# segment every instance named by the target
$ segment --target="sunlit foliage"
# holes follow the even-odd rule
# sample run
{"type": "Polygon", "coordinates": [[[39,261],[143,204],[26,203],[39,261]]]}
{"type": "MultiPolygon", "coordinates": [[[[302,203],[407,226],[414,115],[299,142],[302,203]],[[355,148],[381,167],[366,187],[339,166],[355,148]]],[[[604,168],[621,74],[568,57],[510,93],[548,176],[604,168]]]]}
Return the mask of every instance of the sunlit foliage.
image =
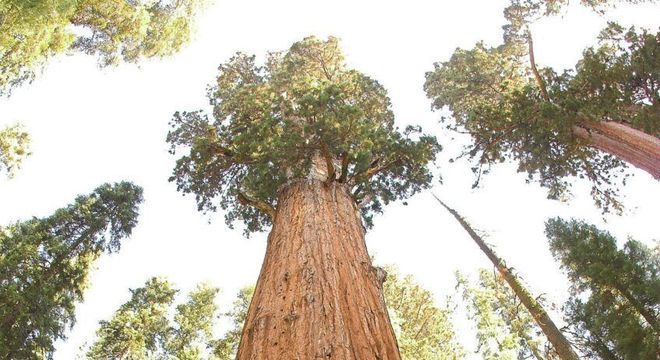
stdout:
{"type": "MultiPolygon", "coordinates": [[[[558,72],[550,68],[537,68],[530,55],[531,38],[527,28],[528,22],[541,14],[556,12],[565,1],[516,1],[504,11],[509,24],[504,27],[504,44],[492,48],[480,42],[471,50],[457,49],[448,61],[436,63],[434,70],[426,74],[425,89],[435,109],[447,108],[453,117],[443,119],[448,128],[471,135],[473,142],[460,157],[467,156],[474,162],[473,171],[477,174],[476,187],[482,174],[488,171],[491,165],[506,161],[517,161],[518,171],[528,174],[528,181],[536,181],[548,190],[548,197],[552,199],[567,199],[574,178],[587,178],[591,183],[594,202],[605,211],[622,209],[617,195],[621,182],[625,183],[624,163],[613,156],[599,151],[575,134],[575,128],[603,120],[621,122],[655,136],[660,135],[660,78],[659,34],[633,28],[626,30],[612,23],[601,33],[599,45],[585,50],[575,69],[558,72]]],[[[595,6],[605,2],[586,2],[595,6]]]]}
{"type": "Polygon", "coordinates": [[[119,249],[121,240],[129,236],[137,223],[138,207],[142,200],[142,189],[128,182],[124,182],[113,185],[107,184],[101,186],[88,196],[78,196],[73,204],[58,210],[51,217],[35,218],[0,228],[0,358],[17,359],[46,359],[53,352],[53,342],[63,338],[67,325],[73,324],[76,303],[82,301],[89,273],[94,262],[101,254],[114,252],[119,249]]]}
{"type": "Polygon", "coordinates": [[[660,251],[658,247],[650,248],[637,241],[630,239],[619,250],[616,239],[610,234],[586,223],[574,220],[566,221],[556,218],[546,222],[546,233],[550,241],[551,251],[571,280],[571,296],[564,309],[571,329],[585,355],[591,358],[618,359],[656,359],[660,346],[660,251]]]}
{"type": "Polygon", "coordinates": [[[193,17],[203,0],[1,0],[0,5],[0,94],[8,92],[14,87],[34,78],[35,73],[54,55],[63,53],[80,52],[98,56],[100,66],[114,65],[121,61],[134,62],[142,58],[159,57],[169,55],[179,50],[189,39],[193,17]]]}
{"type": "Polygon", "coordinates": [[[23,160],[30,155],[29,147],[30,143],[30,138],[20,125],[14,125],[0,129],[0,173],[5,173],[8,177],[12,177],[17,169],[19,169],[23,160]]]}
{"type": "Polygon", "coordinates": [[[208,347],[211,341],[213,327],[217,311],[214,301],[219,290],[203,283],[187,295],[187,301],[172,308],[177,292],[168,281],[160,278],[151,278],[140,288],[131,290],[131,299],[120,307],[109,321],[102,321],[97,332],[97,339],[87,353],[87,359],[179,359],[183,360],[208,359],[208,347]]]}
{"type": "Polygon", "coordinates": [[[271,223],[267,209],[276,208],[278,190],[290,181],[307,178],[310,174],[312,161],[315,156],[323,157],[331,174],[329,181],[345,184],[352,189],[356,201],[365,203],[362,210],[368,226],[372,215],[382,210],[382,206],[394,200],[406,198],[431,184],[432,176],[427,166],[440,148],[433,136],[421,134],[421,128],[411,126],[400,132],[396,127],[386,91],[378,82],[355,70],[347,68],[337,40],[331,37],[324,41],[310,37],[292,45],[288,51],[269,54],[264,65],[257,65],[255,57],[239,53],[220,66],[220,73],[215,84],[209,88],[208,96],[213,107],[212,120],[201,111],[176,113],[171,123],[172,128],[167,137],[172,153],[185,152],[177,161],[171,181],[175,181],[180,192],[195,194],[200,211],[215,211],[218,206],[226,211],[227,224],[243,221],[248,232],[262,230],[271,223]]]}

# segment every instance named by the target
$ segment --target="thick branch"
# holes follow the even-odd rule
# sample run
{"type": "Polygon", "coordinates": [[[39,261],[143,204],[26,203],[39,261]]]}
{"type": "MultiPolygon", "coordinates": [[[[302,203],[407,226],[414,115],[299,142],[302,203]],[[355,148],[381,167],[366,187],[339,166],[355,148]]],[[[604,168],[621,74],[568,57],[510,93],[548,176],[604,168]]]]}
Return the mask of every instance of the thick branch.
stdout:
{"type": "Polygon", "coordinates": [[[527,31],[527,35],[529,54],[530,66],[533,74],[535,78],[536,82],[540,89],[543,98],[546,102],[550,102],[550,100],[546,87],[545,83],[538,70],[536,65],[535,60],[533,45],[533,41],[531,33],[528,29],[527,31]]]}
{"type": "Polygon", "coordinates": [[[272,205],[264,201],[259,200],[251,197],[244,193],[239,191],[237,194],[238,200],[240,204],[251,206],[264,213],[268,215],[271,219],[271,220],[275,218],[275,214],[276,210],[272,205]]]}
{"type": "Polygon", "coordinates": [[[322,153],[326,163],[327,171],[327,177],[324,184],[328,185],[333,182],[336,178],[336,174],[332,156],[330,152],[326,143],[321,140],[321,147],[322,153]]]}
{"type": "Polygon", "coordinates": [[[338,181],[341,183],[345,183],[347,179],[348,175],[349,156],[348,152],[344,152],[342,155],[341,168],[341,174],[338,181]]]}
{"type": "Polygon", "coordinates": [[[387,169],[399,161],[401,159],[395,159],[385,163],[380,163],[383,161],[379,158],[375,159],[371,165],[368,169],[364,171],[354,175],[351,179],[351,185],[355,185],[355,181],[356,182],[362,179],[367,180],[371,178],[381,172],[387,169]]]}

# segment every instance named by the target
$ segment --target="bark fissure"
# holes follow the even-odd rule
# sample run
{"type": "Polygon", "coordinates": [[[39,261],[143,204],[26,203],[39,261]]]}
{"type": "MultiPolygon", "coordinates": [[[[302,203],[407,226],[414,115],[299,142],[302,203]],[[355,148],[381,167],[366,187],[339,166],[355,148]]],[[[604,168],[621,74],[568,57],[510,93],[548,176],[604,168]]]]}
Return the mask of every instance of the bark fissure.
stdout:
{"type": "Polygon", "coordinates": [[[250,359],[401,359],[377,277],[372,268],[364,239],[364,232],[358,210],[346,185],[338,182],[327,183],[318,179],[295,181],[280,192],[272,230],[269,236],[266,254],[248,313],[237,356],[239,360],[250,359]]]}

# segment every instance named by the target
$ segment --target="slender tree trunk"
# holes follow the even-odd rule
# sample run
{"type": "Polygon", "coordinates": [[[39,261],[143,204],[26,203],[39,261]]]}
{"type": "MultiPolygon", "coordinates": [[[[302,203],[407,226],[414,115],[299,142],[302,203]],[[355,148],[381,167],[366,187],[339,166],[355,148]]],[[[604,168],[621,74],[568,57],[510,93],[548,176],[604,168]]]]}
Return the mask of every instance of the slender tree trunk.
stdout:
{"type": "Polygon", "coordinates": [[[626,162],[647,172],[652,175],[655,179],[660,179],[660,139],[624,124],[612,121],[594,121],[581,124],[573,127],[573,133],[577,136],[588,141],[591,146],[615,156],[626,162]]]}
{"type": "Polygon", "coordinates": [[[271,359],[317,359],[400,360],[398,347],[382,295],[382,272],[372,266],[364,240],[364,231],[356,204],[345,185],[335,182],[329,183],[316,179],[294,181],[281,191],[261,271],[247,315],[237,355],[238,360],[271,359]]]}
{"type": "Polygon", "coordinates": [[[578,356],[573,349],[570,343],[561,332],[537,300],[532,295],[504,263],[490,248],[483,240],[455,210],[449,207],[434,195],[437,201],[441,203],[456,219],[484,253],[491,261],[505,281],[506,281],[529,312],[555,349],[560,358],[567,360],[579,360],[578,356]]]}

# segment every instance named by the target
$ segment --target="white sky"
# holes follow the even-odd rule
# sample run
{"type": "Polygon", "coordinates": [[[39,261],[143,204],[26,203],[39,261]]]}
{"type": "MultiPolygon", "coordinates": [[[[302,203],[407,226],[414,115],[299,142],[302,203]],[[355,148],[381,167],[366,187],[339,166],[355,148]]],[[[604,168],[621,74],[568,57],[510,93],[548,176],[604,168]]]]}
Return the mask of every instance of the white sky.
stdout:
{"type": "MultiPolygon", "coordinates": [[[[129,297],[128,289],[140,286],[151,275],[165,275],[185,293],[204,279],[223,289],[219,302],[226,309],[240,287],[256,282],[265,250],[265,233],[245,240],[240,229],[228,230],[220,213],[205,216],[197,212],[193,197],[182,197],[167,180],[174,163],[164,140],[173,111],[206,108],[205,87],[215,79],[217,66],[238,50],[261,55],[270,50],[282,50],[306,36],[339,36],[349,64],[380,81],[388,89],[399,124],[416,123],[439,136],[445,149],[439,163],[445,183],[433,190],[468,218],[476,228],[490,232],[489,240],[507,263],[521,273],[534,294],[545,294],[560,305],[565,298],[566,280],[549,253],[543,231],[544,221],[550,216],[578,217],[591,221],[625,239],[629,235],[650,243],[659,237],[660,185],[645,173],[637,171],[625,190],[628,212],[624,217],[607,216],[607,224],[590,201],[588,184],[577,183],[574,200],[568,204],[545,200],[545,191],[535,184],[525,185],[523,174],[516,174],[514,165],[501,165],[485,178],[481,189],[471,190],[472,174],[466,162],[447,163],[448,158],[456,155],[467,139],[445,132],[422,89],[425,72],[431,70],[433,62],[447,60],[456,47],[470,47],[479,39],[495,45],[500,42],[504,0],[424,1],[255,1],[217,2],[201,16],[192,44],[170,59],[99,70],[93,58],[79,55],[57,57],[34,83],[20,88],[8,99],[0,99],[0,125],[21,121],[32,135],[33,153],[13,180],[0,179],[0,224],[47,214],[71,202],[77,194],[86,194],[102,183],[129,179],[145,188],[145,199],[137,228],[118,253],[97,261],[85,302],[77,307],[77,321],[66,342],[57,342],[56,360],[72,359],[83,341],[91,341],[99,320],[108,318],[129,297]]],[[[407,206],[389,205],[367,236],[368,247],[379,263],[396,264],[402,273],[412,274],[441,300],[454,289],[454,270],[469,272],[491,265],[456,222],[434,201],[429,191],[413,197],[407,206]]],[[[562,18],[547,19],[534,27],[537,63],[558,68],[572,67],[583,49],[592,43],[607,18],[654,28],[660,24],[658,6],[622,7],[603,18],[575,6],[562,18]]],[[[472,334],[462,330],[464,343],[470,347],[472,334]]]]}

